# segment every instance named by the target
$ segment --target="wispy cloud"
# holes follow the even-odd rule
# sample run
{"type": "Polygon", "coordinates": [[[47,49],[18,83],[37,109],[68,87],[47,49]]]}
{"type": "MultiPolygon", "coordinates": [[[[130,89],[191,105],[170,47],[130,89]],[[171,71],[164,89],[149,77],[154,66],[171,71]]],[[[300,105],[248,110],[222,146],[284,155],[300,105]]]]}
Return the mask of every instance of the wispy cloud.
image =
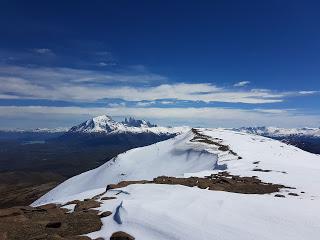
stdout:
{"type": "Polygon", "coordinates": [[[149,101],[145,102],[147,101],[143,101],[141,102],[137,102],[136,105],[138,107],[147,107],[155,104],[155,101],[149,101]]]}
{"type": "Polygon", "coordinates": [[[250,81],[241,81],[233,85],[235,87],[242,87],[247,85],[250,84],[250,81]]]}
{"type": "Polygon", "coordinates": [[[97,65],[101,67],[111,66],[115,66],[116,64],[113,62],[99,62],[97,65]]]}
{"type": "Polygon", "coordinates": [[[121,102],[119,103],[108,103],[108,107],[114,108],[121,107],[125,107],[126,105],[126,103],[125,102],[121,102]]]}
{"type": "Polygon", "coordinates": [[[53,51],[51,49],[45,48],[34,48],[33,51],[38,54],[53,54],[53,51]]]}
{"type": "Polygon", "coordinates": [[[299,94],[304,95],[311,95],[319,93],[319,91],[299,91],[299,94]]]}

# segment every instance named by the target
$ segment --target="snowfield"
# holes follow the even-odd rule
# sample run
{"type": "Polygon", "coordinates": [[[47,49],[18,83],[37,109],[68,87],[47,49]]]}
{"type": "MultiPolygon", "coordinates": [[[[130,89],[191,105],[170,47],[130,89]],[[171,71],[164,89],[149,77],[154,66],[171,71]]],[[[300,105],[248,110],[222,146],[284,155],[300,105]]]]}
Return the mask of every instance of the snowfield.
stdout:
{"type": "Polygon", "coordinates": [[[134,184],[121,189],[114,189],[107,192],[102,196],[116,196],[114,200],[102,200],[100,211],[111,211],[113,216],[102,218],[103,226],[101,230],[87,235],[93,238],[101,237],[108,239],[114,231],[124,231],[139,239],[192,239],[247,239],[319,239],[320,232],[320,156],[306,152],[297,148],[275,140],[251,134],[222,129],[198,129],[179,135],[174,138],[148,146],[131,150],[119,155],[109,162],[93,170],[81,174],[66,181],[33,203],[34,206],[50,203],[59,203],[63,204],[76,199],[80,200],[93,197],[104,192],[107,185],[125,180],[150,180],[160,175],[180,177],[187,177],[194,176],[203,177],[221,171],[228,171],[231,175],[250,176],[256,176],[263,181],[272,183],[281,184],[295,189],[282,189],[280,193],[284,198],[275,197],[276,193],[260,195],[256,194],[243,194],[209,190],[178,185],[134,184]],[[299,196],[293,196],[288,193],[294,193],[299,196]]]}
{"type": "Polygon", "coordinates": [[[292,198],[287,199],[270,197],[266,195],[248,195],[215,191],[204,190],[182,186],[149,184],[144,185],[131,185],[123,189],[128,194],[115,195],[116,191],[107,196],[116,196],[117,200],[107,200],[98,210],[113,212],[113,217],[103,218],[103,226],[101,230],[87,235],[93,239],[100,237],[109,238],[114,231],[125,231],[137,239],[146,240],[184,239],[197,240],[201,239],[246,240],[262,240],[281,239],[286,240],[301,239],[318,239],[320,231],[320,209],[318,201],[292,198]]]}

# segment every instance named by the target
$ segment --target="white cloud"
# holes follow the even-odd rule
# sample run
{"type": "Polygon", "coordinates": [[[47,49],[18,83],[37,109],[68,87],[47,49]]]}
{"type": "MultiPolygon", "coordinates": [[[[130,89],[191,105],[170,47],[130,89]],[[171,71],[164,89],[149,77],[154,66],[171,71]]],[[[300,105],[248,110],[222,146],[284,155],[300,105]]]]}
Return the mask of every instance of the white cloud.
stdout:
{"type": "Polygon", "coordinates": [[[53,54],[52,50],[47,48],[36,48],[32,50],[35,51],[33,52],[40,54],[53,54]]]}
{"type": "Polygon", "coordinates": [[[172,101],[160,101],[160,103],[166,105],[173,104],[176,102],[172,101]]]}
{"type": "Polygon", "coordinates": [[[2,120],[6,118],[20,118],[22,123],[26,119],[34,118],[39,121],[44,116],[53,120],[62,116],[67,117],[74,117],[75,124],[79,122],[80,116],[90,117],[103,114],[108,114],[114,117],[133,116],[137,118],[142,118],[152,120],[168,125],[172,125],[172,123],[181,124],[188,124],[193,126],[222,127],[256,126],[261,125],[285,127],[320,126],[319,116],[315,115],[300,114],[294,111],[282,110],[284,111],[275,111],[271,110],[263,112],[254,110],[215,108],[139,108],[118,107],[96,108],[65,107],[31,106],[24,107],[20,106],[0,106],[0,116],[2,120]]]}
{"type": "Polygon", "coordinates": [[[233,85],[235,87],[242,87],[247,85],[250,84],[250,81],[241,81],[233,85]]]}
{"type": "Polygon", "coordinates": [[[117,64],[114,62],[99,62],[97,65],[101,67],[111,66],[115,66],[117,64]]]}
{"type": "Polygon", "coordinates": [[[109,103],[108,106],[113,108],[118,107],[125,107],[126,105],[126,103],[125,102],[121,102],[119,103],[109,103]]]}
{"type": "Polygon", "coordinates": [[[259,112],[264,113],[277,114],[281,114],[290,112],[291,111],[295,111],[295,109],[255,109],[253,110],[259,112]]]}
{"type": "Polygon", "coordinates": [[[148,102],[137,102],[136,105],[138,107],[145,107],[150,106],[156,103],[154,102],[156,101],[150,101],[148,102]]]}
{"type": "Polygon", "coordinates": [[[315,94],[320,92],[318,91],[299,91],[299,94],[304,95],[310,95],[315,94]]]}

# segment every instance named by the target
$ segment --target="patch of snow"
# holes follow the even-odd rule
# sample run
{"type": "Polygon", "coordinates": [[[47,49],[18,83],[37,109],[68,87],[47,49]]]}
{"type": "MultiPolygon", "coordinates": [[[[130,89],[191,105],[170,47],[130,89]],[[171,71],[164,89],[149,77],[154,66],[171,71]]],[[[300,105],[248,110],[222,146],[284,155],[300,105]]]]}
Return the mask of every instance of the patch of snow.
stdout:
{"type": "Polygon", "coordinates": [[[61,208],[67,209],[68,210],[67,213],[71,213],[74,212],[74,211],[76,204],[67,204],[69,205],[65,205],[61,208]]]}

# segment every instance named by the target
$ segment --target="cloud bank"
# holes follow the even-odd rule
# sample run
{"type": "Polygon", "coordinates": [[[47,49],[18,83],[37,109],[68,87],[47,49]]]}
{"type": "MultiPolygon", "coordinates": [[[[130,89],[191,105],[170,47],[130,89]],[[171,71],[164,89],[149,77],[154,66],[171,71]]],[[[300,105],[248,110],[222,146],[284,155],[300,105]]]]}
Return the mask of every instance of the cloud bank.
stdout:
{"type": "MultiPolygon", "coordinates": [[[[6,99],[40,99],[74,101],[88,101],[92,102],[104,99],[122,99],[126,101],[149,101],[171,99],[193,101],[216,102],[256,104],[275,103],[282,102],[286,98],[292,96],[303,96],[317,93],[313,91],[279,92],[266,89],[237,90],[220,87],[210,83],[164,83],[167,79],[166,77],[156,74],[145,72],[109,72],[63,68],[33,68],[13,66],[2,66],[0,69],[0,83],[1,81],[0,95],[6,99]]],[[[246,85],[247,81],[237,83],[242,86],[246,85]]]]}

